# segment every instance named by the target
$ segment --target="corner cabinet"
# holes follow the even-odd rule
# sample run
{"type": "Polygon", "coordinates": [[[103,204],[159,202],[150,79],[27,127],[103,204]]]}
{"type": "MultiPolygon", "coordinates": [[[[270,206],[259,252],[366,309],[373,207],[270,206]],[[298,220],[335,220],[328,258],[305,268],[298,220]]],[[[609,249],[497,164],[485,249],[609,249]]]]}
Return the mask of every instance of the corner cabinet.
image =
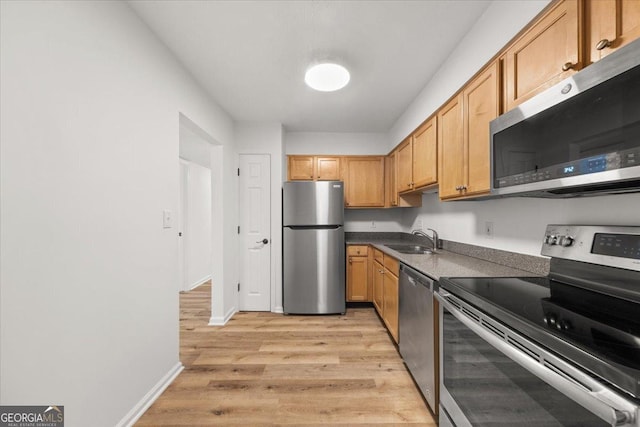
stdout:
{"type": "Polygon", "coordinates": [[[344,164],[345,202],[345,207],[352,208],[385,207],[385,158],[382,156],[371,156],[369,157],[345,157],[342,159],[344,164]]]}
{"type": "Polygon", "coordinates": [[[630,42],[640,37],[640,0],[591,0],[585,2],[586,42],[586,56],[590,63],[596,62],[612,52],[624,46],[630,42]]]}
{"type": "Polygon", "coordinates": [[[564,0],[559,2],[553,7],[507,49],[504,56],[505,68],[505,109],[508,111],[584,67],[584,61],[582,29],[583,2],[579,0],[564,0]]]}
{"type": "Polygon", "coordinates": [[[340,157],[330,156],[288,156],[288,180],[341,180],[341,166],[340,157]]]}

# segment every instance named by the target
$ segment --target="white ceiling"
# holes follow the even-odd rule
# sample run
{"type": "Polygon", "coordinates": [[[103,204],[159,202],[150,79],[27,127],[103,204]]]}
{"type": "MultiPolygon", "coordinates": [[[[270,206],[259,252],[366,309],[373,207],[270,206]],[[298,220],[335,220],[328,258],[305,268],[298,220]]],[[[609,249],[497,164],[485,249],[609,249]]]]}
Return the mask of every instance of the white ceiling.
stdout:
{"type": "Polygon", "coordinates": [[[132,7],[218,103],[237,121],[268,121],[282,123],[287,131],[330,132],[386,132],[411,103],[456,45],[490,4],[489,0],[368,1],[212,1],[130,0],[132,7]],[[346,65],[351,71],[351,81],[345,89],[331,93],[316,92],[304,85],[304,72],[311,63],[324,58],[332,59],[346,65]]]}

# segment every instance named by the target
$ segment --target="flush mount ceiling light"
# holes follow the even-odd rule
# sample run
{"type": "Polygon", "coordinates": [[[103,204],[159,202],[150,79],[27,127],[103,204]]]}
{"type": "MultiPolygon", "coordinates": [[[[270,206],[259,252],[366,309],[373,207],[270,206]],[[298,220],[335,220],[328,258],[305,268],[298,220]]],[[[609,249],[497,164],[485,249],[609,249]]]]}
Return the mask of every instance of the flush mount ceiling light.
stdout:
{"type": "Polygon", "coordinates": [[[350,79],[349,71],[344,67],[338,64],[332,63],[321,63],[310,67],[306,72],[305,77],[305,83],[310,87],[318,91],[327,92],[336,91],[346,86],[350,79]]]}

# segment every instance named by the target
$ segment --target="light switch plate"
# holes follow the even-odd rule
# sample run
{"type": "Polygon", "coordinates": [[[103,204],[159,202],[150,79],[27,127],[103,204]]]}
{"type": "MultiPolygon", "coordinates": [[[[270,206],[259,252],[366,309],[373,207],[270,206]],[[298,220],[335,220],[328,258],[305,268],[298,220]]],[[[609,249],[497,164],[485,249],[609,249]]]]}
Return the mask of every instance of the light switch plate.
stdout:
{"type": "Polygon", "coordinates": [[[169,210],[163,210],[163,228],[172,228],[173,226],[173,216],[171,211],[169,210]]]}

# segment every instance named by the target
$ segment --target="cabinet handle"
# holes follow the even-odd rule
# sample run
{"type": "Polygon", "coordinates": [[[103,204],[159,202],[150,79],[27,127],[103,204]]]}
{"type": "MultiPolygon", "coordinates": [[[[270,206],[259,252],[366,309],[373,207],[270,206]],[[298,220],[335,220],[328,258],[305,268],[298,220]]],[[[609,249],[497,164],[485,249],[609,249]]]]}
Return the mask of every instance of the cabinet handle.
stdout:
{"type": "Polygon", "coordinates": [[[596,45],[596,49],[598,50],[602,50],[608,47],[610,47],[612,43],[607,39],[601,39],[596,45]]]}
{"type": "Polygon", "coordinates": [[[410,187],[411,187],[411,183],[408,183],[407,186],[410,187]]]}
{"type": "Polygon", "coordinates": [[[310,178],[313,179],[313,175],[310,175],[310,178]]]}
{"type": "Polygon", "coordinates": [[[575,64],[574,64],[571,62],[566,62],[562,67],[562,71],[567,71],[574,68],[575,64]]]}
{"type": "Polygon", "coordinates": [[[350,256],[348,261],[351,265],[352,262],[352,259],[350,256]]]}
{"type": "Polygon", "coordinates": [[[460,187],[460,190],[464,191],[467,190],[467,186],[464,185],[460,187]]]}
{"type": "Polygon", "coordinates": [[[461,186],[456,186],[455,189],[456,191],[460,191],[462,189],[461,186]]]}

